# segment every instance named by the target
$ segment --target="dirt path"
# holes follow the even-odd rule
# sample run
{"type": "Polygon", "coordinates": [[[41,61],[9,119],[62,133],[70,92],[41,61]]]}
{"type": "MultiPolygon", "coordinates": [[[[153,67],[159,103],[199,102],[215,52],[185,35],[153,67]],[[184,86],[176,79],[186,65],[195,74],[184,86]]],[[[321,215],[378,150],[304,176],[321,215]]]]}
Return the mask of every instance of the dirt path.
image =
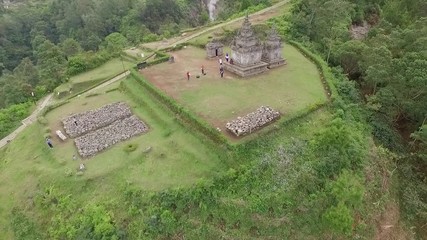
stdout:
{"type": "MultiPolygon", "coordinates": [[[[29,116],[20,122],[23,124],[10,134],[4,138],[0,140],[0,148],[4,147],[9,141],[11,141],[21,132],[29,125],[35,122],[37,119],[38,114],[50,103],[52,102],[52,98],[53,94],[49,94],[49,95],[45,97],[42,101],[39,102],[36,108],[30,116],[29,116]]],[[[124,78],[130,74],[130,71],[127,71],[123,73],[96,87],[82,94],[88,94],[98,90],[115,82],[124,78]]]]}
{"type": "Polygon", "coordinates": [[[82,94],[82,95],[87,94],[93,93],[94,92],[111,84],[126,77],[130,74],[130,73],[129,69],[128,71],[121,73],[123,74],[117,75],[117,76],[102,84],[94,88],[89,90],[82,94]]]}
{"type": "MultiPolygon", "coordinates": [[[[201,35],[213,30],[235,23],[243,20],[244,16],[222,23],[218,24],[214,26],[198,31],[191,33],[186,33],[190,35],[176,37],[166,40],[149,43],[142,45],[145,47],[153,49],[160,50],[165,48],[172,47],[175,45],[183,43],[188,41],[201,35]]],[[[251,19],[251,22],[258,22],[263,19],[264,20],[271,18],[268,13],[290,2],[289,0],[285,0],[276,4],[264,9],[249,15],[251,19]],[[262,19],[257,19],[261,17],[262,19]]]]}
{"type": "Polygon", "coordinates": [[[11,141],[21,132],[29,125],[36,121],[37,117],[37,116],[51,101],[53,94],[49,94],[49,95],[45,97],[42,101],[39,102],[36,108],[30,116],[21,121],[22,125],[10,134],[4,138],[0,140],[0,148],[1,148],[6,145],[9,141],[11,141]]]}

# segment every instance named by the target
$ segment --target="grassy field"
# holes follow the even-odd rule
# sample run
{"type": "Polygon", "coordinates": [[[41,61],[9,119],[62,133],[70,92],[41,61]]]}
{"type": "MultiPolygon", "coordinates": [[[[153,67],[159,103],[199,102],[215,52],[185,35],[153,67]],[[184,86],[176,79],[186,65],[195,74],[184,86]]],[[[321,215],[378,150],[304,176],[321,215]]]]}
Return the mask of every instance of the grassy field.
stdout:
{"type": "Polygon", "coordinates": [[[287,65],[274,69],[253,77],[243,79],[226,71],[224,78],[219,77],[217,60],[206,60],[205,51],[191,46],[173,53],[176,63],[163,63],[140,71],[146,78],[186,107],[197,113],[214,126],[224,130],[224,126],[226,122],[253,111],[263,105],[267,105],[281,112],[283,119],[316,104],[325,103],[327,99],[316,66],[293,47],[285,44],[282,55],[287,59],[287,65]],[[208,74],[199,78],[194,77],[200,74],[200,65],[203,65],[208,74]],[[194,76],[188,82],[185,77],[186,70],[194,76]]]}
{"type": "MultiPolygon", "coordinates": [[[[82,97],[74,99],[69,103],[48,113],[46,117],[49,122],[49,127],[43,126],[37,123],[29,127],[5,148],[0,150],[0,203],[0,232],[9,233],[8,224],[8,216],[13,206],[27,206],[29,199],[33,199],[36,194],[42,190],[38,186],[48,186],[52,185],[70,194],[79,202],[88,203],[116,195],[118,190],[127,183],[133,183],[143,189],[156,191],[167,188],[188,186],[203,178],[209,178],[225,166],[216,151],[211,149],[176,122],[173,116],[151,99],[143,89],[130,78],[126,82],[135,94],[143,98],[153,111],[137,105],[125,95],[118,90],[88,98],[82,97]],[[52,132],[61,128],[60,120],[70,114],[96,108],[109,103],[119,101],[125,101],[131,106],[133,110],[150,128],[149,132],[145,134],[116,145],[112,148],[88,160],[72,161],[72,156],[76,153],[76,149],[71,138],[64,143],[55,136],[53,138],[54,149],[50,150],[45,143],[43,137],[48,128],[52,132]],[[81,161],[85,163],[87,170],[83,176],[77,176],[76,171],[81,161]],[[137,149],[129,154],[122,149],[129,143],[137,144],[137,149]],[[149,153],[143,153],[148,147],[152,149],[149,153]]],[[[110,89],[118,86],[113,84],[110,89]]]]}
{"type": "Polygon", "coordinates": [[[136,65],[135,64],[135,63],[127,61],[123,58],[123,63],[120,58],[116,58],[107,62],[101,66],[95,69],[77,75],[70,78],[70,82],[73,83],[77,83],[94,80],[104,78],[108,78],[118,74],[136,65]]]}
{"type": "Polygon", "coordinates": [[[123,62],[120,58],[116,58],[109,61],[97,68],[71,77],[69,81],[59,86],[55,90],[57,98],[62,98],[67,96],[70,94],[70,90],[72,91],[71,94],[79,92],[94,86],[123,72],[132,67],[136,64],[123,58],[123,62]]]}

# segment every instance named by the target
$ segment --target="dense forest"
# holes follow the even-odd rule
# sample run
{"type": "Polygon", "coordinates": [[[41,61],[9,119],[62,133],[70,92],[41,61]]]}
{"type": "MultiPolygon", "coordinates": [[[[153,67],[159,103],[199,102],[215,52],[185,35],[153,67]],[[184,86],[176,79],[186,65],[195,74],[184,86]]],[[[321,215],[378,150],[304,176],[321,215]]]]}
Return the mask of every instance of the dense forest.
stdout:
{"type": "MultiPolygon", "coordinates": [[[[140,43],[153,41],[177,35],[184,29],[200,26],[209,22],[209,11],[208,2],[201,0],[185,0],[181,1],[167,0],[129,0],[121,1],[75,0],[69,1],[61,0],[28,2],[24,1],[12,1],[9,7],[0,6],[0,109],[10,107],[9,112],[14,109],[22,108],[13,105],[33,101],[39,99],[62,83],[67,82],[70,76],[95,68],[112,58],[117,57],[125,46],[134,46],[140,43]]],[[[220,20],[227,18],[236,12],[257,5],[267,6],[271,2],[264,0],[234,0],[216,4],[217,10],[213,9],[211,14],[220,20]]],[[[6,136],[12,126],[16,126],[20,119],[14,116],[26,117],[17,112],[3,118],[0,128],[0,136],[6,136]]]]}
{"type": "MultiPolygon", "coordinates": [[[[238,146],[228,153],[218,145],[211,148],[226,161],[237,162],[229,170],[187,189],[170,189],[155,193],[147,192],[130,183],[120,185],[121,193],[111,199],[82,206],[63,190],[45,183],[36,196],[31,211],[35,211],[42,220],[37,222],[23,207],[16,206],[12,211],[12,229],[17,238],[37,239],[47,237],[54,239],[84,238],[97,239],[183,239],[221,239],[226,232],[230,239],[244,238],[335,239],[368,239],[374,235],[375,214],[384,211],[384,198],[393,198],[393,188],[397,189],[397,196],[404,223],[421,240],[426,233],[425,226],[427,219],[427,188],[425,171],[427,164],[427,2],[423,0],[294,0],[290,12],[269,21],[277,27],[283,38],[301,45],[307,55],[313,52],[322,58],[330,68],[333,87],[338,93],[327,108],[332,118],[313,133],[296,123],[292,123],[270,135],[238,146]],[[381,174],[392,176],[395,171],[398,176],[397,183],[384,184],[381,174]],[[296,136],[283,142],[284,131],[290,130],[296,136]],[[362,36],[354,37],[352,30],[359,27],[365,29],[362,36]]],[[[1,9],[0,30],[0,65],[2,69],[0,85],[0,117],[13,116],[10,111],[24,113],[22,104],[31,100],[31,92],[35,92],[37,98],[50,91],[73,75],[98,66],[107,60],[118,55],[125,46],[162,39],[178,34],[182,29],[200,26],[209,23],[209,13],[206,2],[197,0],[139,0],[117,1],[54,0],[50,2],[26,5],[10,9],[1,9]]],[[[244,0],[220,1],[216,17],[225,19],[254,5],[270,6],[270,1],[244,0]]]]}
{"type": "MultiPolygon", "coordinates": [[[[15,7],[1,8],[0,29],[0,65],[1,69],[0,90],[0,107],[3,108],[13,104],[25,102],[31,97],[31,92],[35,92],[38,97],[53,89],[61,83],[65,82],[69,76],[98,66],[110,58],[118,54],[123,47],[129,44],[136,44],[165,38],[178,34],[182,29],[194,27],[206,24],[209,20],[209,14],[206,1],[196,0],[175,1],[171,0],[151,0],[143,1],[137,0],[115,1],[111,0],[103,1],[93,0],[89,1],[75,0],[69,1],[56,0],[36,2],[29,4],[20,4],[15,7]]],[[[261,4],[268,5],[270,1],[246,0],[227,1],[224,5],[218,4],[218,8],[224,8],[219,17],[224,19],[239,10],[243,10],[251,6],[261,4]]]]}
{"type": "Polygon", "coordinates": [[[347,78],[360,91],[356,94],[348,90],[341,89],[345,95],[351,96],[355,102],[362,103],[365,118],[370,126],[370,130],[378,144],[386,147],[398,155],[397,165],[400,175],[401,206],[408,219],[415,219],[420,223],[427,222],[427,186],[426,182],[427,148],[427,2],[422,0],[302,0],[296,2],[290,15],[286,15],[277,21],[279,25],[282,21],[282,29],[288,38],[299,41],[314,51],[318,52],[343,78],[347,78]],[[356,27],[361,26],[367,29],[363,37],[354,37],[349,30],[351,26],[356,27]]]}

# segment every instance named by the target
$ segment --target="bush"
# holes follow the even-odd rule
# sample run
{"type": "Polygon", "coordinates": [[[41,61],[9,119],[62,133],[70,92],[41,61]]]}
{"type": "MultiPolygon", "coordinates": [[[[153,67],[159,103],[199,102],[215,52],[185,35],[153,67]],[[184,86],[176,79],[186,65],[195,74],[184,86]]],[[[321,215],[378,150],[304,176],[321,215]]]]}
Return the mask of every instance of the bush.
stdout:
{"type": "Polygon", "coordinates": [[[129,143],[131,144],[126,144],[123,149],[125,152],[129,153],[135,151],[137,149],[138,145],[133,143],[129,143]]]}
{"type": "Polygon", "coordinates": [[[119,90],[118,86],[117,88],[113,88],[105,91],[105,93],[109,93],[114,91],[118,91],[119,90]]]}
{"type": "Polygon", "coordinates": [[[87,95],[86,98],[94,97],[100,95],[99,93],[91,93],[87,95]]]}
{"type": "Polygon", "coordinates": [[[29,110],[32,104],[31,102],[27,102],[27,103],[12,105],[10,107],[3,109],[0,110],[0,139],[5,137],[16,128],[20,125],[21,125],[21,121],[25,118],[30,114],[29,110]]]}
{"type": "Polygon", "coordinates": [[[48,127],[47,126],[44,130],[44,132],[50,134],[51,133],[51,129],[48,127]]]}
{"type": "Polygon", "coordinates": [[[45,126],[48,125],[48,122],[46,118],[42,116],[39,116],[38,115],[37,120],[40,124],[45,126]]]}

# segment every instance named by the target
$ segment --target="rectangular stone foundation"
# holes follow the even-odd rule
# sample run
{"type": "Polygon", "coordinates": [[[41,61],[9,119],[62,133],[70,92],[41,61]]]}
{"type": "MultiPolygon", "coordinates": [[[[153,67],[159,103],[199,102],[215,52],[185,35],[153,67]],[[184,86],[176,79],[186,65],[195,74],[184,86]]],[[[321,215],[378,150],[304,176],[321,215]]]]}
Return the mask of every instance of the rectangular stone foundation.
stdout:
{"type": "Polygon", "coordinates": [[[246,77],[262,73],[268,70],[267,68],[268,64],[264,62],[260,62],[255,65],[249,66],[242,66],[235,64],[230,64],[229,62],[225,62],[224,65],[225,70],[226,70],[235,74],[242,77],[246,77]]]}
{"type": "Polygon", "coordinates": [[[279,67],[286,64],[286,60],[282,58],[283,59],[272,60],[274,61],[268,62],[267,61],[268,65],[267,67],[268,69],[272,69],[278,67],[279,67]]]}

